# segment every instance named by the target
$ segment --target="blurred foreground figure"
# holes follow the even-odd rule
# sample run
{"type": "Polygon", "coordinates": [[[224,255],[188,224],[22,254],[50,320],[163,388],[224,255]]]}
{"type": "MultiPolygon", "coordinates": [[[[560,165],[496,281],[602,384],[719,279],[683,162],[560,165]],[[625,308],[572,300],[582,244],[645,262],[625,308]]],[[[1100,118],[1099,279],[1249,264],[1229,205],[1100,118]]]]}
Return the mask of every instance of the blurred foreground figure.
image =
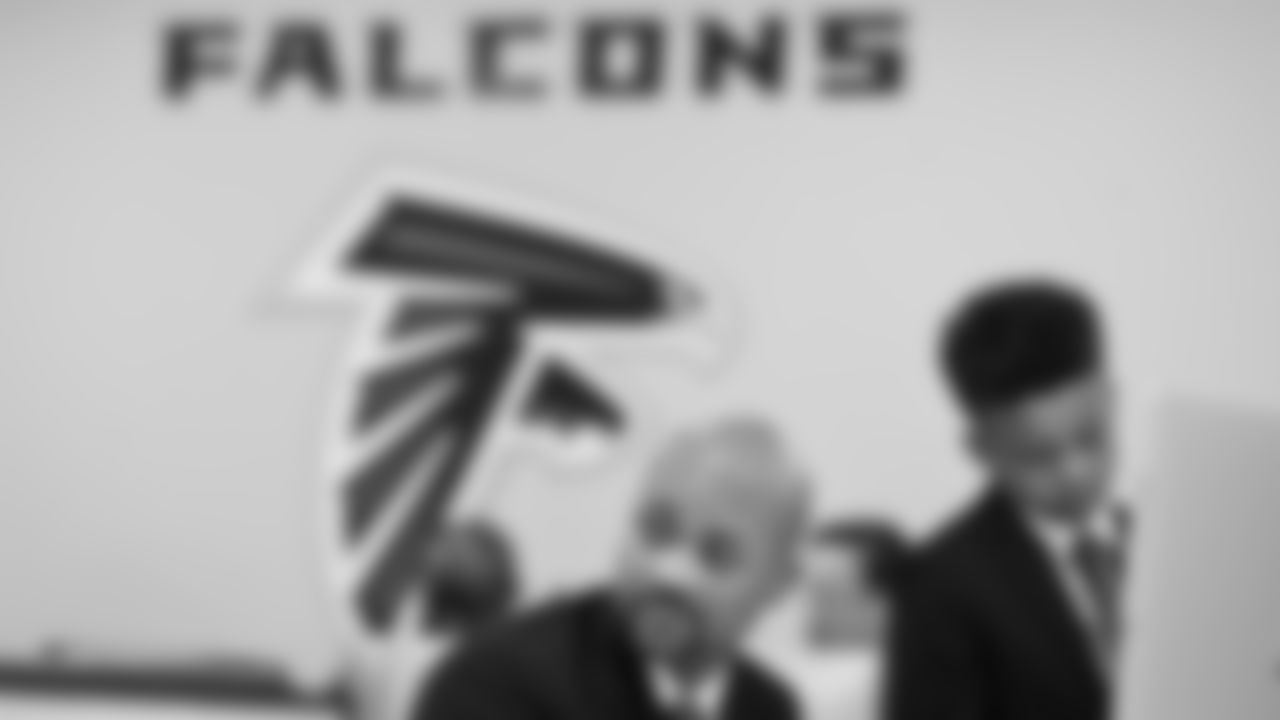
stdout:
{"type": "Polygon", "coordinates": [[[800,693],[806,720],[871,720],[878,717],[884,651],[898,583],[906,552],[905,542],[894,524],[874,518],[849,518],[820,527],[805,554],[805,579],[800,595],[799,629],[771,657],[800,693]]]}
{"type": "Polygon", "coordinates": [[[404,720],[409,714],[423,678],[430,677],[436,667],[468,639],[511,614],[520,600],[521,582],[517,551],[501,527],[481,518],[451,523],[440,530],[420,569],[423,603],[407,607],[408,612],[398,613],[397,626],[389,645],[352,651],[332,691],[341,697],[352,720],[404,720]]]}
{"type": "MultiPolygon", "coordinates": [[[[766,424],[736,420],[678,437],[649,469],[640,503],[613,582],[598,591],[558,600],[477,635],[442,664],[425,689],[413,717],[424,720],[796,720],[793,698],[779,682],[739,654],[739,644],[757,618],[793,578],[797,547],[807,520],[808,491],[778,438],[766,424]]],[[[571,519],[564,531],[573,532],[571,519]]]]}
{"type": "Polygon", "coordinates": [[[514,550],[508,539],[498,527],[482,521],[472,521],[447,528],[432,546],[426,565],[426,619],[429,631],[455,640],[464,638],[503,618],[514,608],[519,593],[520,579],[514,550]]]}
{"type": "Polygon", "coordinates": [[[1108,716],[1112,693],[1110,678],[1119,639],[1119,582],[1126,521],[1111,497],[1113,388],[1108,377],[1101,323],[1092,304],[1080,291],[1048,280],[1011,281],[985,290],[964,304],[948,326],[942,345],[942,366],[966,419],[969,446],[987,476],[988,487],[979,499],[926,547],[911,575],[894,627],[888,693],[888,720],[1100,720],[1108,716]]]}
{"type": "Polygon", "coordinates": [[[807,574],[810,604],[807,631],[809,643],[817,649],[877,649],[885,639],[899,580],[907,554],[906,543],[897,527],[888,521],[871,518],[855,518],[831,523],[819,529],[807,557],[807,574]]]}

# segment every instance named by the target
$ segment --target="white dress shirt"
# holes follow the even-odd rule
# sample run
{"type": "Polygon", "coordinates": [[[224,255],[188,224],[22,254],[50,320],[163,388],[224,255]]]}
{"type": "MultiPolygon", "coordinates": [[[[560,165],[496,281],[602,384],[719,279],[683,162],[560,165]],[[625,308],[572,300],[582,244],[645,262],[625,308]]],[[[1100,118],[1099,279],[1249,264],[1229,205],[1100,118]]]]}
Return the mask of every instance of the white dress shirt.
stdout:
{"type": "Polygon", "coordinates": [[[1122,512],[1118,506],[1108,505],[1093,513],[1082,523],[1067,523],[1043,517],[1025,516],[1034,536],[1049,558],[1059,585],[1077,621],[1085,632],[1093,637],[1102,623],[1102,612],[1086,578],[1082,577],[1074,559],[1074,554],[1081,540],[1090,539],[1112,548],[1120,548],[1124,541],[1122,512]]]}
{"type": "Polygon", "coordinates": [[[649,687],[655,702],[660,708],[668,711],[693,710],[701,720],[716,720],[723,715],[730,680],[728,668],[718,668],[701,676],[692,685],[686,680],[679,678],[667,668],[651,664],[648,670],[649,687]]]}

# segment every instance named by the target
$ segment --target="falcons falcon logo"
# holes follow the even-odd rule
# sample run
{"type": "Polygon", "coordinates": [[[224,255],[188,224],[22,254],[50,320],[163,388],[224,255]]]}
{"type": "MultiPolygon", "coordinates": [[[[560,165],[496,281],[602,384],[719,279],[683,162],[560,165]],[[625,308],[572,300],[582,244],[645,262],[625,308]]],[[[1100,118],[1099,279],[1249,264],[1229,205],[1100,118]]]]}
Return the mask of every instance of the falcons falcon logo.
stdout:
{"type": "Polygon", "coordinates": [[[617,437],[626,434],[633,419],[627,407],[576,364],[573,352],[548,351],[537,342],[541,334],[556,333],[581,344],[593,338],[649,332],[699,313],[701,295],[674,271],[611,247],[606,238],[525,217],[502,203],[392,184],[381,184],[341,226],[309,269],[306,286],[322,295],[352,298],[366,325],[348,362],[324,471],[331,511],[327,528],[345,608],[361,632],[375,638],[390,632],[400,607],[419,600],[421,564],[435,534],[471,486],[483,479],[486,458],[498,453],[516,429],[536,429],[568,440],[586,433],[617,437]]]}

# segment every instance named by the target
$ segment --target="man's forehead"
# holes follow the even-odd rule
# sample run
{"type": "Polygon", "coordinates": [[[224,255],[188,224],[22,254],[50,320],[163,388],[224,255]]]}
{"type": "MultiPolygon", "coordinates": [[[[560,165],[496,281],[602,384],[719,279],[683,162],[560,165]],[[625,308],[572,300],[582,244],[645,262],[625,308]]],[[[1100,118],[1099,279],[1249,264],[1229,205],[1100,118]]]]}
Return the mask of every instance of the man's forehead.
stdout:
{"type": "Polygon", "coordinates": [[[693,505],[721,504],[746,511],[755,510],[791,509],[804,506],[807,495],[807,483],[790,459],[776,434],[768,426],[739,424],[717,426],[698,433],[689,433],[675,438],[651,468],[646,481],[647,495],[693,505]]]}
{"type": "Polygon", "coordinates": [[[718,437],[680,438],[655,464],[649,474],[649,486],[664,492],[684,491],[693,495],[720,495],[731,497],[783,498],[794,495],[804,487],[804,481],[781,447],[752,445],[718,437]]]}
{"type": "Polygon", "coordinates": [[[992,427],[1005,434],[1015,436],[1053,434],[1060,431],[1070,430],[1081,423],[1105,420],[1112,405],[1112,395],[1110,387],[1102,378],[1092,378],[1053,389],[1023,403],[1008,413],[993,417],[992,427]]]}
{"type": "Polygon", "coordinates": [[[778,513],[797,505],[799,498],[797,494],[782,487],[753,479],[710,476],[659,476],[649,483],[645,496],[652,502],[657,502],[688,509],[707,510],[723,509],[727,511],[756,514],[778,513]]]}

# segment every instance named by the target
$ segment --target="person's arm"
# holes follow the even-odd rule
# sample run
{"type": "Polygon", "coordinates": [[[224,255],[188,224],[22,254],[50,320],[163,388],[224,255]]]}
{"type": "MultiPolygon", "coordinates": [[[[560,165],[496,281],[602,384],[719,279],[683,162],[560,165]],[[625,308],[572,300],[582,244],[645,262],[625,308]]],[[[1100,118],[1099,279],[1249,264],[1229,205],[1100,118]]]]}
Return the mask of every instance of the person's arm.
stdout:
{"type": "Polygon", "coordinates": [[[537,704],[516,670],[499,655],[464,651],[443,662],[426,682],[424,690],[413,707],[411,720],[537,720],[537,704]]]}
{"type": "Polygon", "coordinates": [[[985,720],[989,715],[989,699],[984,689],[983,664],[974,635],[975,628],[954,596],[943,584],[918,576],[909,583],[900,597],[890,635],[883,703],[884,720],[985,720]]]}

